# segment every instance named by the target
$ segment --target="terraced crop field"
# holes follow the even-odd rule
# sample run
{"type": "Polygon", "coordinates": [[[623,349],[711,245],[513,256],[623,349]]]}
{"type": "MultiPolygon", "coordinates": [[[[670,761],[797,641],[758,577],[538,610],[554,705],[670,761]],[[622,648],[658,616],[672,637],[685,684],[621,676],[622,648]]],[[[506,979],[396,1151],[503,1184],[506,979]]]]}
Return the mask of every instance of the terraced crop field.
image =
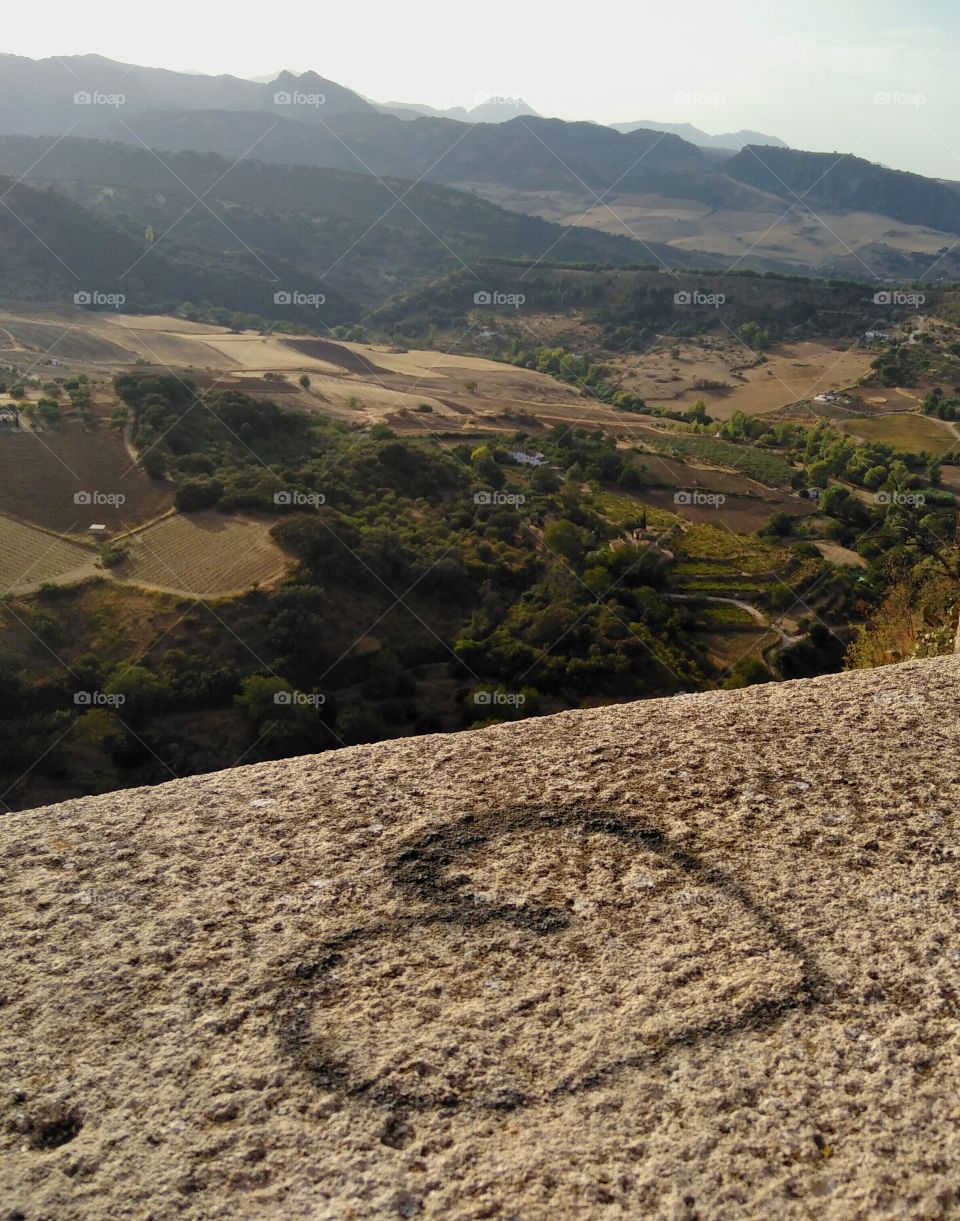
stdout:
{"type": "Polygon", "coordinates": [[[75,579],[94,574],[96,555],[94,550],[63,539],[59,539],[31,526],[0,515],[0,592],[26,591],[46,582],[69,576],[75,579]]]}
{"type": "Polygon", "coordinates": [[[166,591],[197,596],[225,596],[244,592],[255,584],[270,582],[282,573],[286,557],[269,536],[271,521],[227,517],[211,511],[185,516],[176,514],[124,538],[130,558],[114,571],[118,579],[166,591]]]}

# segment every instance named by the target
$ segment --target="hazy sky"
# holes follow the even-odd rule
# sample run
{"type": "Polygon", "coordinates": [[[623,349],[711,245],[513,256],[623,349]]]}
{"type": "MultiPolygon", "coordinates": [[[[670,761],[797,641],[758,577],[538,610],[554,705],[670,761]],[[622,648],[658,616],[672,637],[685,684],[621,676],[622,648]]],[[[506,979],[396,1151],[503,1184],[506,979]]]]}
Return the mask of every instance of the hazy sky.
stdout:
{"type": "Polygon", "coordinates": [[[582,3],[525,3],[521,0],[375,0],[345,5],[290,0],[275,6],[241,0],[166,0],[153,6],[126,0],[95,0],[92,5],[39,0],[27,5],[0,0],[0,49],[33,57],[94,52],[126,62],[254,77],[284,67],[315,70],[376,100],[422,101],[436,106],[471,105],[484,95],[523,97],[540,113],[571,119],[688,121],[710,132],[751,128],[780,136],[794,147],[849,151],[895,167],[960,180],[960,1],[943,0],[687,0],[683,3],[605,0],[582,3]]]}

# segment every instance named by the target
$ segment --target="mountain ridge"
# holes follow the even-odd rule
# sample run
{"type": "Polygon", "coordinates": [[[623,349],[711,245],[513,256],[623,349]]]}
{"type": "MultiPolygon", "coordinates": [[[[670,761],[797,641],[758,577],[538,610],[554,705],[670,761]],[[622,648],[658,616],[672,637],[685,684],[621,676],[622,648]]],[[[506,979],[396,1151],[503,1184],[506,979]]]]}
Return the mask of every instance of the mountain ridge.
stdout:
{"type": "Polygon", "coordinates": [[[786,143],[778,137],[746,129],[713,135],[687,122],[675,123],[647,120],[609,124],[613,129],[625,134],[638,129],[670,132],[700,147],[722,150],[737,151],[748,144],[773,146],[787,148],[786,143]]]}

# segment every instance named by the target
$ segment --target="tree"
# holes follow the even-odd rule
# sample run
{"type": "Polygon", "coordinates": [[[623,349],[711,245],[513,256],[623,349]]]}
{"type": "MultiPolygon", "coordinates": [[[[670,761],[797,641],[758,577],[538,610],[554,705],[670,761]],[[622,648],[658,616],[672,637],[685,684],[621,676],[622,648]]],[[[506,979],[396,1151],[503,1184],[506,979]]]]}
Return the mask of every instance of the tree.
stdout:
{"type": "Polygon", "coordinates": [[[336,734],[346,746],[376,741],[386,736],[386,728],[384,722],[373,710],[360,706],[352,706],[340,712],[336,720],[336,734]]]}
{"type": "Polygon", "coordinates": [[[292,696],[293,689],[290,683],[282,678],[256,674],[244,679],[241,686],[241,693],[236,696],[235,702],[251,719],[258,723],[262,722],[278,715],[283,704],[275,698],[278,694],[282,697],[292,696]]]}
{"type": "Polygon", "coordinates": [[[106,684],[104,690],[105,694],[117,697],[118,701],[117,707],[121,717],[146,715],[156,707],[164,693],[164,687],[152,672],[143,666],[129,665],[118,669],[106,684]]]}
{"type": "Polygon", "coordinates": [[[808,468],[808,476],[811,486],[818,487],[823,487],[828,481],[832,472],[830,463],[825,461],[816,461],[808,468]]]}
{"type": "Polygon", "coordinates": [[[783,537],[791,533],[793,525],[793,520],[788,514],[781,512],[773,514],[761,533],[772,536],[783,537]]]}
{"type": "Polygon", "coordinates": [[[722,684],[723,688],[728,690],[741,688],[773,681],[773,676],[762,660],[755,657],[747,657],[737,663],[729,677],[724,680],[722,684]]]}
{"type": "Polygon", "coordinates": [[[534,469],[530,481],[531,488],[538,493],[549,494],[557,492],[560,487],[560,479],[554,470],[547,466],[541,466],[534,469]]]}
{"type": "Polygon", "coordinates": [[[582,565],[584,557],[583,532],[569,520],[559,519],[547,526],[544,532],[544,542],[548,549],[565,558],[573,567],[578,568],[582,565]]]}
{"type": "Polygon", "coordinates": [[[326,731],[318,709],[318,698],[307,699],[284,679],[265,675],[252,675],[243,680],[240,694],[235,697],[235,702],[255,724],[258,737],[286,750],[320,745],[326,739],[326,731]]]}
{"type": "Polygon", "coordinates": [[[224,486],[218,479],[186,481],[178,489],[174,497],[176,508],[182,512],[191,512],[213,507],[222,498],[224,491],[224,486]]]}
{"type": "Polygon", "coordinates": [[[742,324],[738,331],[738,335],[744,343],[756,352],[761,352],[770,345],[770,334],[753,321],[747,321],[742,324]]]}
{"type": "Polygon", "coordinates": [[[865,488],[871,491],[877,490],[887,479],[887,469],[879,464],[870,468],[864,473],[862,481],[865,488]]]}
{"type": "Polygon", "coordinates": [[[497,489],[502,488],[506,481],[506,477],[502,469],[494,459],[492,451],[488,445],[480,445],[471,454],[471,463],[478,477],[485,483],[497,489]]]}
{"type": "Polygon", "coordinates": [[[301,387],[305,389],[309,389],[311,384],[311,380],[309,376],[305,373],[300,376],[298,380],[301,387]]]}
{"type": "Polygon", "coordinates": [[[705,402],[701,399],[697,399],[689,410],[683,413],[682,419],[686,422],[693,423],[708,424],[712,421],[707,412],[705,402]]]}

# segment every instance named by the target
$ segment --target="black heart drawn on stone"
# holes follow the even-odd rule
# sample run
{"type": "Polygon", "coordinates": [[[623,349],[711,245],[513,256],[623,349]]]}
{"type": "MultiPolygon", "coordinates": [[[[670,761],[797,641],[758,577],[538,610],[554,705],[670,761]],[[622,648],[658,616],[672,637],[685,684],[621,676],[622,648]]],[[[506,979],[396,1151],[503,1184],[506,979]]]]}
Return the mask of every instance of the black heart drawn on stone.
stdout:
{"type": "MultiPolygon", "coordinates": [[[[467,1106],[506,1110],[600,1087],[626,1071],[652,1067],[673,1049],[774,1026],[791,1012],[823,1000],[829,983],[809,950],[733,876],[673,842],[661,831],[623,814],[575,806],[556,809],[517,808],[466,816],[409,842],[388,865],[395,887],[420,909],[389,921],[352,928],[316,947],[296,969],[278,1007],[280,1046],[285,1055],[322,1087],[396,1108],[419,1109],[467,1106]],[[667,897],[631,904],[633,941],[625,941],[606,915],[606,939],[590,944],[591,922],[571,912],[576,896],[561,903],[486,896],[470,889],[469,865],[479,869],[505,837],[532,836],[531,845],[596,856],[605,840],[625,862],[648,861],[665,884],[654,892],[667,897]],[[606,971],[599,984],[586,963],[597,950],[622,955],[624,972],[606,971]],[[738,913],[738,936],[749,934],[747,946],[725,946],[715,927],[725,913],[738,913]],[[642,934],[660,930],[665,918],[681,925],[689,940],[682,944],[660,936],[650,956],[642,934]],[[572,996],[591,1017],[582,1029],[564,1022],[564,1000],[572,996]],[[708,943],[698,955],[689,946],[690,932],[703,928],[708,943]],[[686,967],[667,975],[664,963],[674,948],[686,967]],[[479,978],[507,960],[515,968],[492,980],[479,978]],[[722,961],[714,990],[700,983],[722,961]],[[633,985],[640,976],[651,985],[649,997],[633,985]],[[613,995],[589,993],[600,985],[613,995]]],[[[521,842],[518,869],[528,859],[521,842]]]]}

